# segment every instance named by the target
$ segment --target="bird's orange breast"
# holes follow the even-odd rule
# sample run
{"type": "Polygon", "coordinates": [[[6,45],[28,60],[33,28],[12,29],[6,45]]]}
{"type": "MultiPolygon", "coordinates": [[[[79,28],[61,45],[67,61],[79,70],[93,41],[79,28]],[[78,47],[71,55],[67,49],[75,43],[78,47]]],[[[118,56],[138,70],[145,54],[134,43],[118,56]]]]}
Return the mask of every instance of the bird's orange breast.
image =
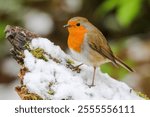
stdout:
{"type": "Polygon", "coordinates": [[[79,53],[80,51],[81,53],[81,47],[83,43],[85,35],[87,31],[84,27],[77,28],[73,28],[73,27],[69,29],[67,30],[69,30],[68,45],[69,48],[74,50],[75,51],[79,53]]]}

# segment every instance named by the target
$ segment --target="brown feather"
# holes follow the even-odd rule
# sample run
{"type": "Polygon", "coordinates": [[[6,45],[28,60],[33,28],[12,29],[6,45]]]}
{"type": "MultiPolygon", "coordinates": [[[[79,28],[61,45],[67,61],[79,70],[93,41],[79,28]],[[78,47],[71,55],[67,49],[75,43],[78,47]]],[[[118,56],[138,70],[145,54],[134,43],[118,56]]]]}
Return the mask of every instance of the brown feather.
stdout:
{"type": "Polygon", "coordinates": [[[89,31],[87,35],[88,35],[88,43],[91,48],[100,54],[104,57],[110,60],[114,65],[118,67],[118,65],[119,65],[131,72],[134,72],[134,70],[132,69],[117,57],[115,56],[114,55],[106,39],[102,33],[101,33],[95,26],[93,31],[89,31]]]}
{"type": "Polygon", "coordinates": [[[136,72],[126,64],[120,59],[117,57],[115,57],[115,59],[117,63],[118,64],[130,72],[136,72]]]}
{"type": "Polygon", "coordinates": [[[88,41],[89,46],[94,50],[106,58],[112,61],[112,63],[116,66],[118,65],[115,60],[115,56],[114,56],[112,51],[106,39],[100,31],[96,28],[94,30],[90,31],[87,33],[88,41]]]}

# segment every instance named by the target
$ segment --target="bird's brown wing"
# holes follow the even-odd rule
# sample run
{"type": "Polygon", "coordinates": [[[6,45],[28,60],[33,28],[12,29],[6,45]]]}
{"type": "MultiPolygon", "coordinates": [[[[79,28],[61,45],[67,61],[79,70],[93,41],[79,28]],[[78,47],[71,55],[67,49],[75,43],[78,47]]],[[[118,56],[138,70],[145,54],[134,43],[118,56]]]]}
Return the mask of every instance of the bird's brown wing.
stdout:
{"type": "Polygon", "coordinates": [[[106,39],[101,32],[97,29],[95,30],[94,30],[90,32],[87,34],[88,36],[87,35],[88,39],[88,43],[91,48],[106,58],[112,61],[112,63],[116,66],[120,65],[121,66],[131,72],[133,72],[135,71],[131,68],[121,60],[117,57],[115,56],[114,55],[106,39]]]}
{"type": "Polygon", "coordinates": [[[87,35],[88,39],[88,43],[91,48],[106,58],[112,61],[113,64],[117,65],[116,61],[115,60],[115,56],[114,56],[112,51],[106,39],[101,32],[97,29],[95,30],[94,30],[90,32],[87,34],[88,36],[87,35]]]}

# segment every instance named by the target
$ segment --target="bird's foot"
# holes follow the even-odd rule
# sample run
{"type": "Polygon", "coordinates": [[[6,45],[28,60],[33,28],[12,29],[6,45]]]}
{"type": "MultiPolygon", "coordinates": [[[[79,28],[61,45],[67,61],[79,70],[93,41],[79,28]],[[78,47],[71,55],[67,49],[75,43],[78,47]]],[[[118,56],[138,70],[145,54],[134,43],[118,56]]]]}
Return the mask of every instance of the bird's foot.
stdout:
{"type": "Polygon", "coordinates": [[[95,86],[97,86],[92,84],[87,86],[90,88],[91,88],[95,86]]]}
{"type": "Polygon", "coordinates": [[[90,85],[86,83],[86,85],[90,88],[92,88],[93,87],[97,85],[91,84],[90,85]]]}
{"type": "Polygon", "coordinates": [[[79,68],[82,64],[83,66],[83,63],[76,66],[75,66],[70,63],[68,61],[66,66],[72,70],[73,71],[77,71],[75,72],[80,73],[81,69],[79,68]]]}
{"type": "Polygon", "coordinates": [[[81,69],[79,67],[84,64],[80,64],[76,66],[73,66],[73,70],[72,68],[73,71],[77,71],[77,73],[80,73],[81,69]]]}

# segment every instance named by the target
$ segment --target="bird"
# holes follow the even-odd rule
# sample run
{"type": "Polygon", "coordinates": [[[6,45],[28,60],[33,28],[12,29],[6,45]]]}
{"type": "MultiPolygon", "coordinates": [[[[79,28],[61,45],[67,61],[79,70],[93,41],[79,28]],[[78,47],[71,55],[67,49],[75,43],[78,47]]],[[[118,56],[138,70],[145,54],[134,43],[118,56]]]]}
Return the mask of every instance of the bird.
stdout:
{"type": "MultiPolygon", "coordinates": [[[[68,43],[68,47],[72,55],[72,57],[78,61],[82,62],[81,66],[83,64],[89,65],[94,67],[93,73],[92,82],[90,86],[95,86],[94,80],[95,82],[95,76],[96,68],[101,65],[105,63],[111,62],[114,66],[118,67],[119,65],[121,66],[130,72],[131,72],[135,71],[131,68],[121,60],[121,59],[114,55],[114,54],[108,42],[105,37],[99,29],[91,23],[87,19],[79,16],[69,19],[66,25],[63,26],[66,28],[67,28],[69,33],[67,43],[68,43]]],[[[78,67],[80,66],[79,64],[78,67]]]]}

